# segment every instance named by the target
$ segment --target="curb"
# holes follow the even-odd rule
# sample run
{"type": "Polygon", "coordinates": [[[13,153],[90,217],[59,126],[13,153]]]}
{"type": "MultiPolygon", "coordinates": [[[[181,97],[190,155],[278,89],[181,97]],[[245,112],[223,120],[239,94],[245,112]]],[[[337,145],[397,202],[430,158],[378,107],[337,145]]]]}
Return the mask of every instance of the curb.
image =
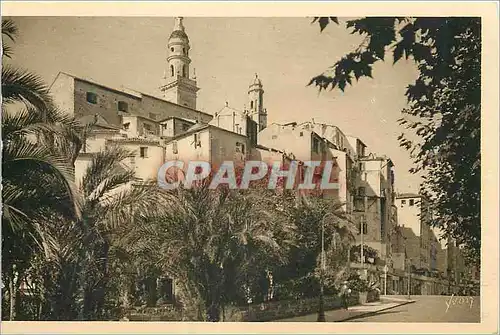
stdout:
{"type": "Polygon", "coordinates": [[[358,315],[345,318],[340,320],[334,321],[332,322],[343,322],[358,318],[363,317],[373,316],[382,311],[390,310],[391,309],[409,304],[414,303],[417,301],[415,300],[411,300],[409,301],[403,302],[397,305],[384,308],[381,309],[376,311],[364,313],[358,315]]]}

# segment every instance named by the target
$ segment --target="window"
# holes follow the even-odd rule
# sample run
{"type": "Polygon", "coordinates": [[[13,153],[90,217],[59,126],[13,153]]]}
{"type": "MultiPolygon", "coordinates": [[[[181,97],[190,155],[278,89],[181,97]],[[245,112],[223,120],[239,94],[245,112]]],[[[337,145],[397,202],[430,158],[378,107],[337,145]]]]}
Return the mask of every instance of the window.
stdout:
{"type": "Polygon", "coordinates": [[[362,212],[364,211],[364,203],[363,199],[355,199],[354,202],[355,211],[362,212]]]}
{"type": "Polygon", "coordinates": [[[146,147],[140,147],[140,157],[143,158],[147,158],[148,148],[146,147]]]}
{"type": "Polygon", "coordinates": [[[183,50],[183,54],[186,55],[186,51],[184,47],[183,50]]]}
{"type": "Polygon", "coordinates": [[[97,94],[92,92],[87,92],[86,95],[86,101],[92,104],[97,104],[98,98],[97,94]]]}
{"type": "Polygon", "coordinates": [[[144,130],[149,131],[151,131],[151,125],[146,123],[144,123],[143,126],[144,130]]]}
{"type": "Polygon", "coordinates": [[[125,123],[123,124],[123,128],[124,130],[128,130],[130,125],[130,122],[125,123]]]}
{"type": "MultiPolygon", "coordinates": [[[[367,223],[363,223],[363,235],[366,235],[367,233],[367,223]]],[[[361,233],[361,224],[358,224],[358,235],[362,234],[361,233]]]]}
{"type": "Polygon", "coordinates": [[[118,111],[124,112],[128,112],[128,106],[127,102],[123,101],[118,101],[118,111]]]}
{"type": "Polygon", "coordinates": [[[177,154],[178,152],[177,141],[173,141],[175,142],[172,142],[172,148],[173,154],[177,154]]]}
{"type": "Polygon", "coordinates": [[[245,145],[243,143],[237,142],[236,145],[236,152],[243,153],[244,155],[245,151],[245,145]]]}
{"type": "Polygon", "coordinates": [[[362,163],[359,163],[359,170],[362,171],[366,170],[366,167],[364,162],[360,162],[362,163]]]}
{"type": "Polygon", "coordinates": [[[361,226],[363,227],[363,231],[362,232],[364,235],[367,234],[367,224],[366,219],[364,215],[361,215],[359,221],[357,228],[358,228],[358,235],[362,234],[361,233],[361,226]]]}
{"type": "Polygon", "coordinates": [[[301,138],[303,136],[303,132],[300,132],[299,136],[300,134],[301,138]]]}
{"type": "Polygon", "coordinates": [[[197,147],[201,147],[201,143],[199,134],[194,134],[194,144],[195,148],[197,147]]]}
{"type": "Polygon", "coordinates": [[[360,196],[364,196],[366,195],[366,191],[365,187],[358,187],[358,195],[360,196]]]}
{"type": "Polygon", "coordinates": [[[312,148],[313,146],[312,150],[317,153],[321,152],[320,151],[320,141],[315,137],[314,136],[312,143],[312,148]]]}
{"type": "Polygon", "coordinates": [[[171,76],[173,77],[174,75],[174,66],[172,65],[170,65],[171,76]]]}
{"type": "Polygon", "coordinates": [[[367,173],[363,173],[363,180],[366,181],[367,181],[367,173]]]}
{"type": "Polygon", "coordinates": [[[182,126],[182,130],[185,131],[187,131],[190,127],[190,125],[188,124],[183,124],[182,126]]]}
{"type": "Polygon", "coordinates": [[[401,203],[402,204],[406,204],[406,200],[402,200],[401,203]]]}
{"type": "Polygon", "coordinates": [[[171,49],[171,52],[174,52],[174,47],[171,47],[170,51],[171,49]]]}
{"type": "Polygon", "coordinates": [[[182,67],[182,75],[183,77],[187,77],[186,71],[186,67],[184,64],[182,67]]]}
{"type": "Polygon", "coordinates": [[[365,147],[361,145],[360,145],[358,149],[358,150],[360,157],[365,157],[365,147]]]}
{"type": "Polygon", "coordinates": [[[157,120],[157,114],[153,113],[149,113],[149,118],[153,120],[157,120]]]}
{"type": "Polygon", "coordinates": [[[250,108],[253,109],[253,101],[251,101],[250,104],[250,108]]]}
{"type": "Polygon", "coordinates": [[[409,202],[409,206],[414,206],[414,199],[410,199],[409,202]]]}

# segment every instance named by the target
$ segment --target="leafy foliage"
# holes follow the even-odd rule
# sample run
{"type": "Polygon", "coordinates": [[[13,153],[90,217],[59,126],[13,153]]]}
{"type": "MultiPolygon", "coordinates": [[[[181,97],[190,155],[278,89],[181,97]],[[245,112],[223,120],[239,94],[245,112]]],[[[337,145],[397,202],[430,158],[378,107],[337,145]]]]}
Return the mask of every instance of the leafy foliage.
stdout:
{"type": "MultiPolygon", "coordinates": [[[[368,17],[347,21],[346,26],[352,33],[366,37],[358,48],[341,58],[326,72],[311,79],[309,84],[317,86],[320,90],[338,88],[344,91],[348,85],[362,77],[372,77],[372,68],[374,63],[385,60],[388,53],[392,54],[394,64],[403,58],[412,59],[418,65],[419,75],[414,84],[408,86],[406,93],[408,107],[401,112],[406,116],[399,121],[418,141],[411,140],[407,132],[399,137],[400,145],[410,151],[415,163],[412,173],[425,172],[425,179],[421,187],[421,193],[428,198],[433,219],[429,224],[442,228],[446,236],[456,239],[458,243],[465,246],[470,260],[479,265],[481,227],[480,220],[480,123],[481,97],[481,20],[473,17],[449,18],[368,17]]],[[[316,18],[322,32],[330,21],[339,22],[327,18],[316,18]]]]}
{"type": "Polygon", "coordinates": [[[296,206],[288,208],[288,216],[295,227],[294,242],[289,250],[287,263],[283,266],[276,270],[275,277],[281,288],[280,297],[296,298],[317,296],[319,292],[319,285],[321,258],[321,243],[322,227],[324,223],[325,251],[325,282],[326,294],[333,293],[347,270],[347,252],[349,244],[354,240],[355,227],[350,218],[342,209],[342,204],[333,202],[328,198],[315,197],[300,198],[296,206]],[[289,293],[283,292],[284,289],[289,293]]]}
{"type": "MultiPolygon", "coordinates": [[[[66,157],[54,143],[67,144],[68,128],[71,124],[71,120],[53,106],[46,85],[34,74],[3,65],[2,70],[2,202],[2,270],[5,281],[9,287],[8,293],[10,302],[9,318],[14,321],[20,308],[18,301],[20,284],[25,283],[31,266],[44,247],[44,224],[56,218],[74,220],[80,216],[78,196],[73,183],[73,170],[66,157]],[[25,107],[17,111],[17,105],[25,107]]],[[[4,20],[2,24],[2,36],[14,41],[17,29],[11,20],[4,20]]],[[[4,47],[4,56],[9,56],[4,47]]]]}
{"type": "MultiPolygon", "coordinates": [[[[370,258],[374,260],[373,263],[375,263],[378,257],[378,251],[369,246],[365,245],[364,244],[363,250],[363,254],[365,258],[368,263],[370,258]]],[[[361,245],[356,245],[351,247],[351,251],[350,256],[352,261],[360,262],[361,258],[361,245]]]]}
{"type": "Polygon", "coordinates": [[[5,19],[7,20],[2,20],[2,57],[4,57],[11,58],[12,52],[10,47],[6,44],[6,39],[3,37],[5,37],[11,41],[14,42],[17,34],[18,33],[18,29],[14,22],[10,19],[5,19]]]}
{"type": "Polygon", "coordinates": [[[354,292],[367,292],[370,288],[369,282],[366,280],[362,278],[357,274],[351,274],[348,278],[347,283],[348,281],[348,287],[354,292]]]}
{"type": "Polygon", "coordinates": [[[130,227],[127,244],[130,253],[145,256],[154,261],[164,273],[179,279],[182,300],[188,309],[196,309],[195,317],[203,320],[218,321],[223,307],[231,302],[246,303],[248,293],[255,298],[260,279],[265,276],[266,270],[283,261],[284,249],[277,241],[276,231],[280,229],[280,220],[276,213],[272,215],[249,200],[250,194],[226,189],[210,190],[207,182],[201,185],[188,189],[179,188],[168,192],[165,204],[170,210],[157,217],[146,218],[141,224],[130,227]]]}

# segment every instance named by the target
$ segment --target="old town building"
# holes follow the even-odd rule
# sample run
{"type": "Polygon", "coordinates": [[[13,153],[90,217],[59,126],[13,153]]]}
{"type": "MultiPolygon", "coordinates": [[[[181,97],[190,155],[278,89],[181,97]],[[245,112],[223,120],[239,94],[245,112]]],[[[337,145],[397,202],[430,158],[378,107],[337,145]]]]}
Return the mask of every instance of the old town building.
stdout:
{"type": "MultiPolygon", "coordinates": [[[[455,276],[456,282],[465,275],[458,247],[450,246],[444,249],[429,225],[422,207],[426,203],[421,196],[414,194],[395,195],[394,164],[389,157],[368,152],[367,146],[360,138],[347,135],[335,125],[310,121],[301,123],[291,122],[284,124],[268,123],[268,112],[265,106],[263,82],[256,73],[248,86],[246,104],[240,108],[224,103],[219,110],[209,113],[198,110],[197,97],[199,90],[190,57],[191,45],[182,18],[176,18],[174,27],[168,39],[164,76],[157,92],[153,94],[138,92],[131,89],[113,87],[88,78],[59,72],[50,89],[57,106],[84,124],[94,125],[87,137],[85,145],[75,163],[75,180],[79,183],[94,155],[109,146],[121,146],[131,153],[123,165],[133,169],[138,180],[156,179],[160,167],[168,160],[205,161],[216,166],[227,160],[242,164],[248,160],[261,160],[269,163],[296,160],[302,163],[309,161],[335,161],[331,181],[337,181],[340,189],[324,191],[324,196],[340,203],[358,226],[356,245],[362,244],[377,251],[377,260],[370,265],[375,272],[387,264],[390,275],[387,280],[391,293],[404,293],[407,263],[421,276],[429,276],[434,271],[455,276]]],[[[420,290],[424,294],[438,293],[437,284],[420,290]]]]}

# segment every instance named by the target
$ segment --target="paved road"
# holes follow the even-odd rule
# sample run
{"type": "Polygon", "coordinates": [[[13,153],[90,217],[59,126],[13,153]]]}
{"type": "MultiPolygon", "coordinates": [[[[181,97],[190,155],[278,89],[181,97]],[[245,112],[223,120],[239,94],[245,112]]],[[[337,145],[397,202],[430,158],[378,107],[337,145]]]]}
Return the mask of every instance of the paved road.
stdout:
{"type": "Polygon", "coordinates": [[[480,297],[420,296],[411,296],[412,300],[416,300],[416,302],[380,312],[372,316],[362,316],[355,318],[345,322],[456,322],[471,323],[480,322],[480,297]]]}

